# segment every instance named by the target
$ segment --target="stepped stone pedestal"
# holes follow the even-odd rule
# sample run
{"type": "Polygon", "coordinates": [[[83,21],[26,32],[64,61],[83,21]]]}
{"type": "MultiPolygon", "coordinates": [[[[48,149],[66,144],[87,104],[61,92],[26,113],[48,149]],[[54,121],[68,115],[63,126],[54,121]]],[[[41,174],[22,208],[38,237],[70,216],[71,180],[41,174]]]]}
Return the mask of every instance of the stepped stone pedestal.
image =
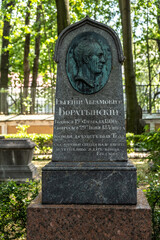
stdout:
{"type": "Polygon", "coordinates": [[[41,194],[35,199],[29,207],[27,215],[28,216],[27,229],[27,240],[92,240],[141,240],[151,240],[151,210],[145,197],[142,191],[138,189],[137,205],[77,205],[73,204],[69,205],[62,205],[54,204],[50,205],[41,203],[41,194]]]}

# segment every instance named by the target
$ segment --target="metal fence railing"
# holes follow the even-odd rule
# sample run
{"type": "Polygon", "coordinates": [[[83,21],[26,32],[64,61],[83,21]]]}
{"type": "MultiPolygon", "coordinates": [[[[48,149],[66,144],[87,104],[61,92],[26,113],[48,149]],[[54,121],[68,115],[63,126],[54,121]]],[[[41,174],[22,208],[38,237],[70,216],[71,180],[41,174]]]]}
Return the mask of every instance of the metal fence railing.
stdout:
{"type": "MultiPolygon", "coordinates": [[[[137,97],[138,102],[142,109],[142,112],[145,113],[160,113],[160,85],[136,85],[137,97]]],[[[126,108],[126,103],[125,90],[125,86],[123,86],[124,94],[124,100],[125,110],[126,108]]]]}
{"type": "Polygon", "coordinates": [[[34,88],[30,87],[26,88],[22,87],[10,87],[6,89],[0,87],[0,113],[3,114],[53,114],[54,112],[54,102],[55,88],[51,87],[38,87],[34,88]]]}
{"type": "MultiPolygon", "coordinates": [[[[34,88],[30,87],[26,88],[22,87],[10,87],[6,89],[4,88],[0,88],[0,114],[54,114],[54,108],[55,102],[54,104],[55,88],[53,87],[38,87],[34,88]]],[[[145,85],[137,85],[137,96],[140,107],[141,106],[143,113],[160,113],[160,85],[151,85],[153,86],[145,85]]],[[[123,89],[124,91],[124,104],[126,108],[125,87],[125,85],[123,89]]]]}

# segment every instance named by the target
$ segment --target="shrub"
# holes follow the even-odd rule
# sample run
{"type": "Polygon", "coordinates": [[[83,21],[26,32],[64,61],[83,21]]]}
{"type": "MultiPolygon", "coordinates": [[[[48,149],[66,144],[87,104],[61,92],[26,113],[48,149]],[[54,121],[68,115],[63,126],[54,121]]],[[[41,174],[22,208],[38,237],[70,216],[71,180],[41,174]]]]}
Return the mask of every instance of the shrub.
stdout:
{"type": "Polygon", "coordinates": [[[128,152],[133,152],[134,151],[133,146],[134,148],[134,134],[132,133],[127,133],[126,136],[127,148],[128,152]]]}
{"type": "MultiPolygon", "coordinates": [[[[28,138],[36,143],[36,145],[35,149],[37,154],[51,154],[52,150],[53,140],[53,135],[51,134],[27,134],[25,126],[24,127],[22,130],[21,127],[19,133],[15,134],[9,134],[5,135],[5,138],[28,138]]],[[[134,147],[135,145],[139,140],[139,135],[135,135],[132,133],[127,133],[126,137],[127,141],[127,146],[128,152],[130,152],[134,151],[134,147]]],[[[26,127],[28,127],[27,125],[26,127]]]]}
{"type": "Polygon", "coordinates": [[[151,164],[150,163],[152,171],[157,171],[159,166],[160,166],[160,129],[156,132],[147,132],[140,135],[135,135],[131,133],[127,133],[126,136],[127,142],[127,146],[128,152],[134,151],[135,148],[137,148],[140,150],[144,149],[147,151],[149,151],[149,155],[147,156],[148,160],[151,164]]]}
{"type": "Polygon", "coordinates": [[[155,171],[157,171],[159,169],[160,163],[160,128],[157,132],[153,132],[147,133],[143,135],[143,140],[144,146],[147,150],[151,151],[150,152],[148,157],[149,161],[150,162],[152,163],[152,167],[151,169],[155,171]]]}
{"type": "MultiPolygon", "coordinates": [[[[146,133],[139,135],[135,135],[132,133],[127,133],[126,136],[127,144],[127,148],[128,152],[130,152],[134,151],[135,148],[144,149],[144,148],[149,151],[155,149],[160,148],[160,131],[158,132],[152,132],[146,133]]],[[[27,134],[26,129],[27,131],[28,126],[22,125],[23,126],[18,127],[19,131],[19,133],[15,134],[9,134],[5,135],[5,138],[28,138],[35,142],[36,144],[36,148],[35,146],[36,152],[36,153],[41,154],[51,154],[52,150],[53,139],[53,135],[51,134],[27,134]]]]}
{"type": "Polygon", "coordinates": [[[152,211],[152,227],[153,231],[152,238],[153,240],[157,240],[160,239],[160,167],[158,171],[158,172],[153,174],[153,173],[148,177],[148,181],[146,182],[150,185],[149,186],[146,190],[144,190],[150,206],[152,211]]]}
{"type": "Polygon", "coordinates": [[[133,152],[135,148],[135,147],[142,148],[143,148],[142,137],[142,135],[135,135],[132,133],[127,133],[126,135],[127,147],[127,151],[129,152],[133,152]]]}
{"type": "Polygon", "coordinates": [[[18,184],[14,181],[9,181],[0,184],[0,200],[1,198],[0,205],[0,239],[6,240],[11,239],[16,239],[21,237],[25,237],[26,233],[26,228],[27,208],[31,201],[38,195],[39,187],[39,182],[37,181],[29,181],[25,183],[19,184],[18,184]]]}
{"type": "Polygon", "coordinates": [[[156,150],[160,149],[160,129],[156,132],[152,131],[152,132],[145,133],[139,136],[142,136],[140,137],[140,141],[143,142],[145,148],[150,151],[156,150]]]}
{"type": "Polygon", "coordinates": [[[17,128],[17,133],[20,134],[27,134],[27,129],[31,126],[29,125],[23,125],[19,124],[16,128],[17,128]]]}
{"type": "Polygon", "coordinates": [[[17,134],[11,134],[5,135],[6,140],[8,138],[28,138],[36,143],[36,145],[35,149],[37,154],[51,154],[52,150],[53,139],[53,135],[51,134],[30,134],[24,133],[21,133],[17,134]]]}

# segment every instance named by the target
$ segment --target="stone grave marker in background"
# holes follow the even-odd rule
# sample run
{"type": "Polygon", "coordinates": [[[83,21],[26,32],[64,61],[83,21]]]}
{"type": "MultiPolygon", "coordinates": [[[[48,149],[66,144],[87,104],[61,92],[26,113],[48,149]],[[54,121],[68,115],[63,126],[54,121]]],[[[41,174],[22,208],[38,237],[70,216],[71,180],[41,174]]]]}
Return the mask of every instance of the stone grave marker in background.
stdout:
{"type": "Polygon", "coordinates": [[[0,139],[0,181],[8,181],[6,180],[12,179],[18,182],[24,182],[28,179],[33,179],[37,177],[37,170],[33,163],[31,162],[33,157],[34,147],[35,149],[36,144],[29,139],[0,139]]]}
{"type": "Polygon", "coordinates": [[[58,64],[55,103],[54,138],[53,139],[53,161],[43,168],[42,199],[42,203],[74,203],[81,204],[85,203],[92,204],[136,204],[137,200],[136,179],[136,168],[129,162],[127,158],[123,96],[122,77],[121,65],[124,59],[119,39],[115,32],[107,26],[96,22],[86,17],[84,20],[64,30],[61,34],[57,42],[55,52],[55,60],[58,64]]]}

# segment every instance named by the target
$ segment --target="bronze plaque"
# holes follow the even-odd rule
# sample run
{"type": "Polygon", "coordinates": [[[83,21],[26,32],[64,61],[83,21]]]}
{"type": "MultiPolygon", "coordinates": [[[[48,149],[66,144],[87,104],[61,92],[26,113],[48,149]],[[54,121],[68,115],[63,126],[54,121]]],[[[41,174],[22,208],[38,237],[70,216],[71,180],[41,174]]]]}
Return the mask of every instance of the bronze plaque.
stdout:
{"type": "Polygon", "coordinates": [[[110,47],[106,39],[99,34],[92,32],[85,32],[80,34],[72,40],[67,53],[66,64],[66,69],[67,75],[72,86],[75,90],[83,94],[91,94],[95,93],[99,91],[104,87],[108,80],[111,69],[112,63],[112,59],[110,47]]]}

